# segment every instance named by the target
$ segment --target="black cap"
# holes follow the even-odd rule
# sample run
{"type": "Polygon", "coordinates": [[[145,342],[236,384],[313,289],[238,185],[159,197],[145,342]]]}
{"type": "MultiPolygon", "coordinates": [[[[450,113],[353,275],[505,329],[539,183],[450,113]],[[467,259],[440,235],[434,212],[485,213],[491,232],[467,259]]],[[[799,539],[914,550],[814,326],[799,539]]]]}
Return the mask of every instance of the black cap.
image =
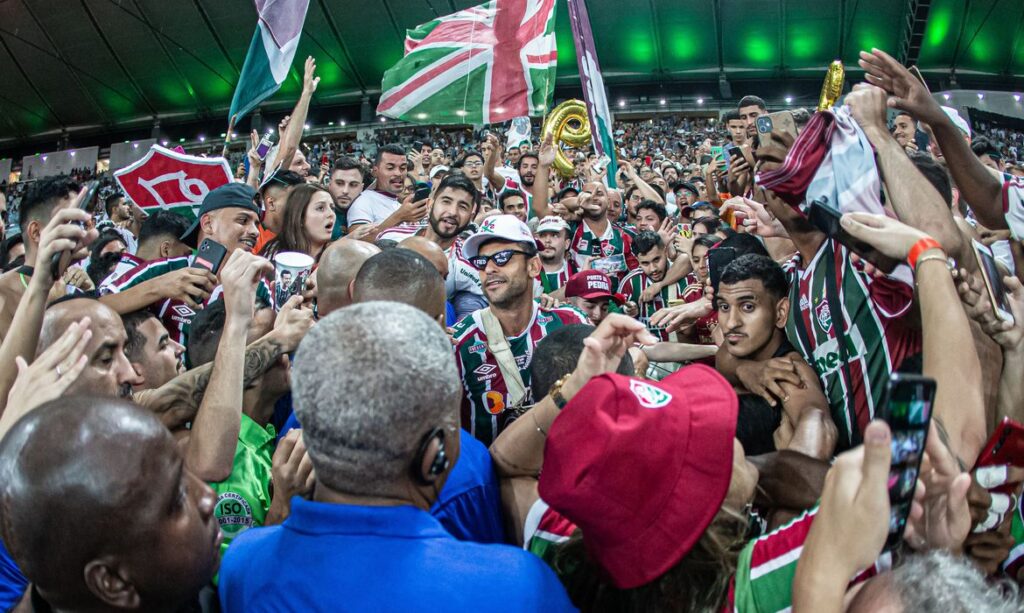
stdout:
{"type": "Polygon", "coordinates": [[[200,207],[196,219],[186,232],[179,239],[193,248],[197,247],[200,220],[202,216],[215,210],[232,207],[241,208],[254,212],[258,215],[260,211],[255,201],[256,191],[249,184],[233,182],[214,189],[207,194],[200,207]]]}

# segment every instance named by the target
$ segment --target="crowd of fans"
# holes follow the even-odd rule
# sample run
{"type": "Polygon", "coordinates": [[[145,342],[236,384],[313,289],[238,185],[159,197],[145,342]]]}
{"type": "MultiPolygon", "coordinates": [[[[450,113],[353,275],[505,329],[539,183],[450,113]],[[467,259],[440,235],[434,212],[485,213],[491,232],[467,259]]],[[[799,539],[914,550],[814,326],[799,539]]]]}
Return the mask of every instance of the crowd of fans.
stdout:
{"type": "Polygon", "coordinates": [[[301,143],[316,68],[307,62],[303,93],[269,155],[259,155],[257,133],[236,181],[209,192],[192,220],[170,211],[143,210],[112,189],[85,203],[87,189],[70,176],[36,180],[18,198],[18,230],[4,241],[0,307],[0,607],[18,610],[351,610],[680,611],[1019,611],[1024,522],[1018,500],[1024,473],[1024,269],[1024,183],[1011,160],[1020,134],[996,131],[987,145],[953,109],[941,107],[906,69],[880,50],[860,55],[866,76],[835,110],[769,112],[763,100],[750,94],[720,121],[667,117],[616,126],[615,162],[588,150],[568,152],[573,172],[556,170],[557,144],[534,133],[510,144],[499,132],[429,129],[378,131],[372,151],[343,140],[301,143]]]}

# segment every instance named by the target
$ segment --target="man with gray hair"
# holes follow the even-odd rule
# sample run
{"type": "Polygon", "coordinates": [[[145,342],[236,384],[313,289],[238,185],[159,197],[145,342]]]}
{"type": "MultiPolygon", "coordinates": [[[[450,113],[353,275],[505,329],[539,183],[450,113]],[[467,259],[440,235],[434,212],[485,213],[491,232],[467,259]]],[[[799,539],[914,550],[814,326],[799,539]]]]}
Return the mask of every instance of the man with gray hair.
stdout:
{"type": "Polygon", "coordinates": [[[457,541],[428,513],[459,456],[458,415],[460,384],[447,335],[428,315],[411,306],[388,302],[366,302],[335,311],[312,328],[299,347],[292,373],[295,411],[304,428],[304,436],[316,476],[314,501],[293,500],[290,517],[280,526],[251,529],[239,536],[225,556],[220,576],[220,601],[225,612],[254,610],[333,609],[343,593],[346,607],[355,610],[409,610],[429,604],[448,610],[488,609],[566,611],[573,609],[556,577],[539,559],[519,549],[503,545],[482,545],[457,541]],[[479,582],[480,568],[502,569],[479,582]],[[283,580],[291,589],[278,589],[283,580]]]}

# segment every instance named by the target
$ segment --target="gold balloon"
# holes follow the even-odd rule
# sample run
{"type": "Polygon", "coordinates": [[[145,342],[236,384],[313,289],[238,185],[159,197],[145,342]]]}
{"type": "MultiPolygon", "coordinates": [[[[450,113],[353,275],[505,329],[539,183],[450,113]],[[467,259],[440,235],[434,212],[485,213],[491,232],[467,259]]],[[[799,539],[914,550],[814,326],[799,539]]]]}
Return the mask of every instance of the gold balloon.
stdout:
{"type": "Polygon", "coordinates": [[[591,142],[591,133],[589,120],[585,103],[577,99],[566,101],[554,108],[544,120],[541,137],[543,142],[549,135],[553,137],[552,141],[555,145],[556,155],[553,166],[562,178],[572,178],[574,171],[573,163],[565,155],[559,142],[575,148],[582,148],[591,142]]]}
{"type": "Polygon", "coordinates": [[[829,67],[822,88],[817,109],[819,111],[825,111],[831,109],[842,94],[844,79],[844,66],[840,60],[834,60],[829,67]]]}

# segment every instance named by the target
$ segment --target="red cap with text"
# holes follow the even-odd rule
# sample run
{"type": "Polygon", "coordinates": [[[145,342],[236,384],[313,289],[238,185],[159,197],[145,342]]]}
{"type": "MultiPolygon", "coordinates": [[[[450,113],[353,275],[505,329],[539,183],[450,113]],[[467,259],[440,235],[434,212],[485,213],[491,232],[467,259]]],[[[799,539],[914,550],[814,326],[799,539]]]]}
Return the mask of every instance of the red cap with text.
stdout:
{"type": "Polygon", "coordinates": [[[565,298],[579,297],[588,300],[595,300],[603,298],[612,299],[618,304],[624,304],[625,296],[612,292],[612,282],[609,276],[599,270],[584,270],[572,276],[567,282],[565,288],[565,298]]]}
{"type": "Polygon", "coordinates": [[[657,382],[608,373],[594,378],[574,396],[555,420],[547,438],[539,486],[540,497],[554,509],[581,528],[588,553],[603,567],[618,588],[627,589],[650,583],[678,563],[697,542],[720,509],[730,484],[738,406],[737,396],[727,381],[713,369],[702,365],[690,365],[657,382]]]}

